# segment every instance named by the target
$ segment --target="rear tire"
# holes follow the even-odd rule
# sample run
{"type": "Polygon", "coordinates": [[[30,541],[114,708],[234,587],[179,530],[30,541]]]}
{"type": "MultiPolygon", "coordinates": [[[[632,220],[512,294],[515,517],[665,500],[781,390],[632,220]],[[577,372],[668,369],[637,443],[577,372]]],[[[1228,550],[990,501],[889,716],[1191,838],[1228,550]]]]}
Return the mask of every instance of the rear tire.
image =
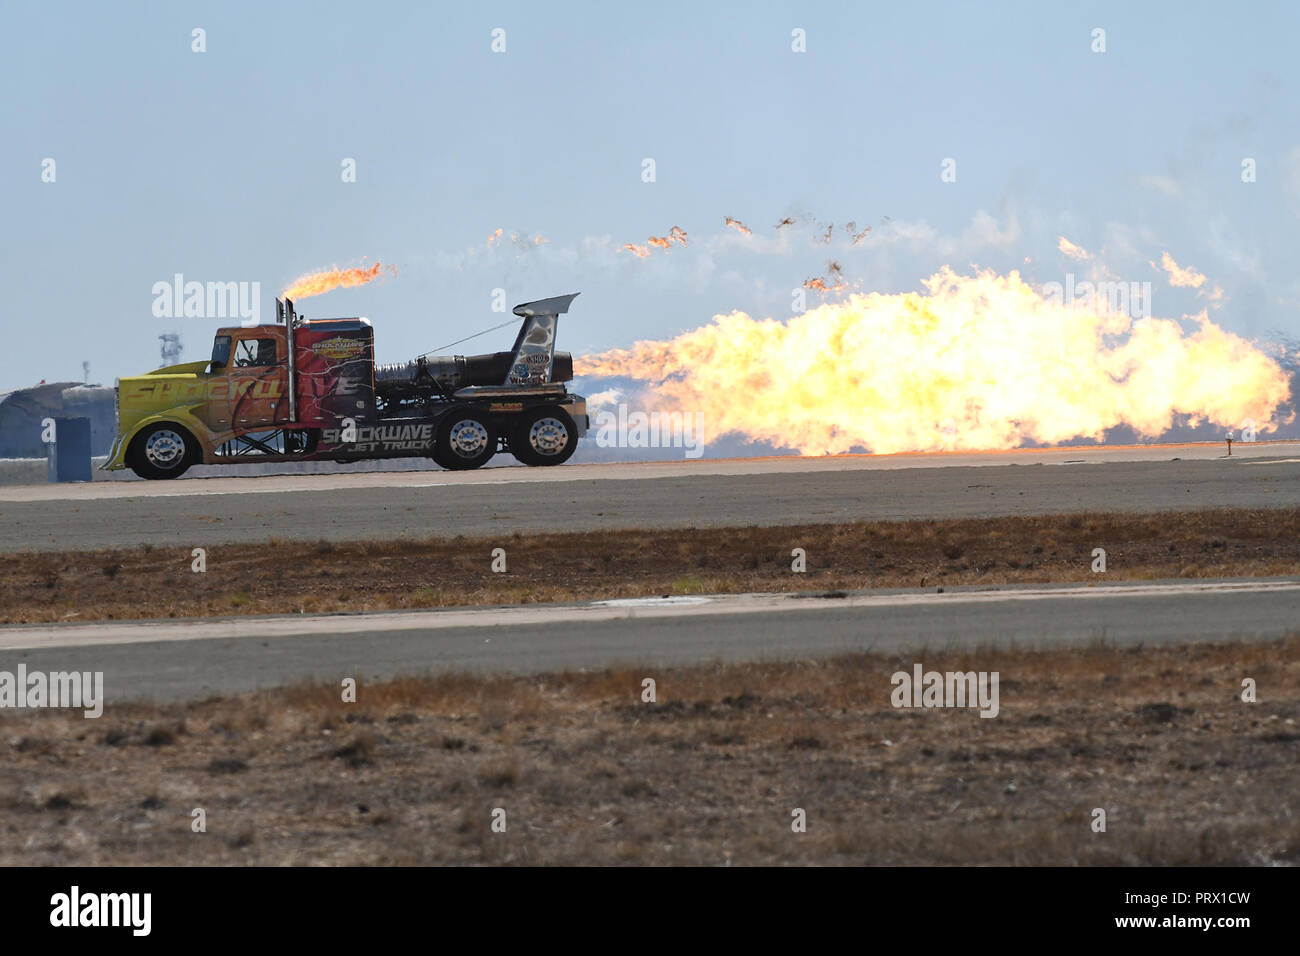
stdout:
{"type": "Polygon", "coordinates": [[[490,419],[480,411],[468,410],[449,414],[439,427],[433,453],[434,461],[447,470],[471,470],[482,466],[496,453],[497,436],[490,419]]]}
{"type": "Polygon", "coordinates": [[[576,449],[578,441],[577,428],[571,416],[560,406],[545,406],[531,410],[523,415],[513,426],[510,437],[510,450],[516,459],[528,466],[546,466],[562,464],[570,458],[576,449]]]}
{"type": "Polygon", "coordinates": [[[147,427],[135,436],[128,449],[125,462],[140,477],[152,480],[173,479],[181,475],[200,459],[201,453],[196,440],[185,428],[170,422],[161,422],[147,427]]]}

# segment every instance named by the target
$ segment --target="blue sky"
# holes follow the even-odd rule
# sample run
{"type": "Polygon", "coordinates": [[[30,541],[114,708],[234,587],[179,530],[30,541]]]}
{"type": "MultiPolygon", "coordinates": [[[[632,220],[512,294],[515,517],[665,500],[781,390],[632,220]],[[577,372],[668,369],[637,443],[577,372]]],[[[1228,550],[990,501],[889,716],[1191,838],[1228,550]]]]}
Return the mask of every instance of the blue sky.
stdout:
{"type": "MultiPolygon", "coordinates": [[[[154,318],[152,284],[181,272],[188,280],[261,282],[263,319],[273,317],[273,296],[300,274],[335,265],[393,264],[397,277],[301,302],[306,315],[368,315],[375,324],[379,360],[397,362],[503,320],[491,310],[493,289],[504,288],[510,304],[578,290],[584,293],[560,327],[560,347],[581,353],[679,333],[728,310],[788,317],[792,290],[835,258],[857,289],[909,292],[939,267],[1017,269],[1036,282],[1060,281],[1076,265],[1056,250],[1059,235],[1101,255],[1118,278],[1158,282],[1155,314],[1174,317],[1206,307],[1193,290],[1169,288],[1149,263],[1166,251],[1225,290],[1212,318],[1244,336],[1297,335],[1300,294],[1294,247],[1300,209],[1300,101],[1294,45],[1300,17],[1294,4],[786,4],[6,3],[0,12],[0,267],[6,295],[0,390],[45,380],[80,379],[83,359],[102,383],[157,366],[159,333],[181,331],[188,360],[206,356],[217,320],[154,318]],[[690,244],[640,259],[620,249],[675,227],[685,230],[690,244]],[[842,231],[845,220],[874,227],[870,239],[851,247],[842,231]],[[722,226],[731,215],[755,230],[748,239],[722,226]],[[491,30],[506,30],[506,53],[491,52],[491,30]],[[1257,182],[1240,181],[1244,157],[1256,160],[1257,182]],[[941,162],[956,159],[957,182],[941,182],[941,162]],[[356,159],[357,182],[341,182],[343,159],[356,159]],[[193,28],[206,30],[206,53],[191,52],[193,28]],[[806,53],[791,52],[793,29],[806,30],[806,53]],[[43,158],[56,160],[56,182],[41,182],[43,158]],[[1106,53],[1091,51],[1095,27],[1106,29],[1106,53]],[[814,238],[829,223],[839,231],[829,248],[814,238]],[[642,182],[643,158],[655,159],[656,181],[642,182]],[[787,215],[801,222],[780,234],[772,227],[787,215]]],[[[506,347],[509,331],[458,346],[469,353],[506,347]]]]}

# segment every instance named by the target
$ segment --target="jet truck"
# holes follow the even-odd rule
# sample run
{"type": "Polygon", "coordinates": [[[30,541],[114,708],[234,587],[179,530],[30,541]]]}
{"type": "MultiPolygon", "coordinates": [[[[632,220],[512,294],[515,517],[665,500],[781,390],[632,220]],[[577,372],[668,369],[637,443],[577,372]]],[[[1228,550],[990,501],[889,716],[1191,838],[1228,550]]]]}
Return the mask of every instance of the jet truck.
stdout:
{"type": "Polygon", "coordinates": [[[511,350],[470,356],[420,356],[403,364],[375,365],[372,326],[367,318],[308,319],[297,316],[292,300],[276,301],[276,324],[218,329],[210,360],[168,367],[116,382],[117,438],[103,469],[129,469],[146,479],[175,479],[195,464],[307,461],[351,462],[402,457],[430,457],[445,469],[478,469],[501,451],[529,466],[558,465],[569,459],[589,426],[585,399],[565,387],[573,377],[572,354],[555,350],[558,317],[566,313],[577,293],[517,305],[512,312],[523,320],[511,350]]]}

